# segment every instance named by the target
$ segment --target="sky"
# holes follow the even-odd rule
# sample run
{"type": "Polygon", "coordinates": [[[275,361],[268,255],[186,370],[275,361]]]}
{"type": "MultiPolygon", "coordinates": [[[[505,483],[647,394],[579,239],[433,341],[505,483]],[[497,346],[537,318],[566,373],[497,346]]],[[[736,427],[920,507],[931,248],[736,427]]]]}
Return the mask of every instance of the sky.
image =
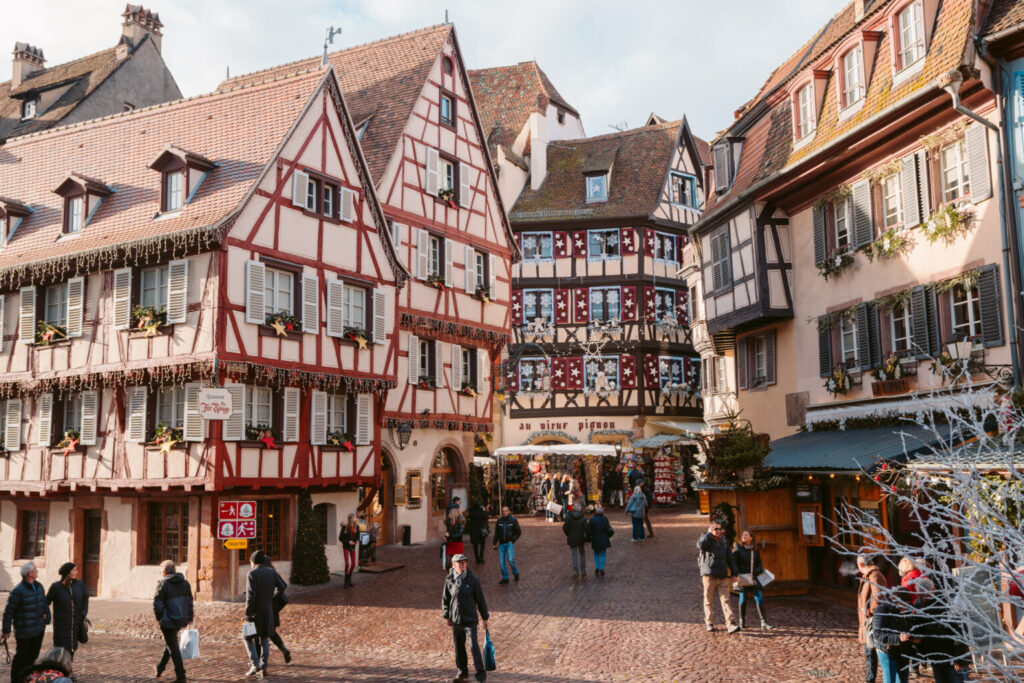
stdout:
{"type": "MultiPolygon", "coordinates": [[[[342,28],[331,49],[340,49],[445,21],[445,10],[455,27],[468,69],[490,67],[535,59],[567,101],[580,112],[587,135],[610,133],[613,125],[641,126],[652,111],[670,121],[686,115],[695,134],[708,140],[731,123],[735,109],[754,96],[773,69],[791,55],[849,0],[516,0],[304,0],[300,3],[275,0],[142,0],[145,8],[158,12],[164,25],[163,56],[185,97],[212,91],[229,70],[233,76],[321,53],[327,26],[342,28]]],[[[42,48],[50,66],[109,48],[117,42],[126,0],[0,0],[0,47],[11,50],[17,40],[42,48]]],[[[10,79],[10,57],[0,65],[0,82],[10,79]]]]}

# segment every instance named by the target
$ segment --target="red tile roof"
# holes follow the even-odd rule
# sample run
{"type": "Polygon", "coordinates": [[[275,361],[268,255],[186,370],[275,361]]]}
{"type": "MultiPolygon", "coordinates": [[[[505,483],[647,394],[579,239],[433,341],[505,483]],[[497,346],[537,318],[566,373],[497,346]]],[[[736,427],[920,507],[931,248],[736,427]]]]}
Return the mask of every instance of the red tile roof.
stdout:
{"type": "Polygon", "coordinates": [[[1024,23],[1024,3],[1019,0],[994,0],[987,17],[984,34],[989,36],[1024,23]]]}

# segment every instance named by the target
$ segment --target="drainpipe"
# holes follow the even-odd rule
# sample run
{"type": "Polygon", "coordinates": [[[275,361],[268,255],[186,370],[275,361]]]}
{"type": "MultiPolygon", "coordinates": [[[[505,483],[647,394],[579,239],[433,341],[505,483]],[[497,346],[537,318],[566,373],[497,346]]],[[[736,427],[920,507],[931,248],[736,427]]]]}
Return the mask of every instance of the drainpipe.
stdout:
{"type": "MultiPolygon", "coordinates": [[[[994,124],[978,114],[965,108],[960,101],[959,88],[964,76],[957,69],[946,73],[938,79],[937,85],[951,96],[953,109],[958,112],[980,123],[997,134],[997,152],[996,159],[998,183],[998,201],[1003,262],[1004,271],[1008,276],[1004,278],[1007,301],[1012,303],[1007,308],[1013,379],[1014,386],[1020,386],[1020,371],[1019,367],[1016,319],[1020,301],[1019,288],[1020,277],[1019,262],[1016,258],[1016,235],[1011,243],[1008,233],[1006,200],[1007,196],[1003,163],[1004,133],[1002,126],[994,124]],[[1014,258],[1010,258],[1013,251],[1014,258]]],[[[994,92],[1002,123],[1002,97],[997,86],[994,92]]],[[[996,77],[1001,84],[1001,76],[996,69],[996,77]]]]}

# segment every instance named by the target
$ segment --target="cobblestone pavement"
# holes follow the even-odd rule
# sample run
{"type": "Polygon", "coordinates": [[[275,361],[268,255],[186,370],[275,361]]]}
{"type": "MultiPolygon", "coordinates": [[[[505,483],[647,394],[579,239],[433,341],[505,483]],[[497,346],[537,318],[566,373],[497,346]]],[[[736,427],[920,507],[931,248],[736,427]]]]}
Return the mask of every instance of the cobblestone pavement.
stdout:
{"type": "MultiPolygon", "coordinates": [[[[501,586],[496,553],[488,547],[486,564],[470,567],[481,577],[491,611],[491,632],[495,641],[499,670],[488,676],[491,681],[520,683],[682,681],[706,682],[863,681],[854,611],[807,598],[769,598],[768,614],[776,629],[768,634],[755,629],[731,636],[704,632],[695,542],[707,522],[693,513],[655,512],[656,538],[631,544],[627,517],[615,510],[610,516],[616,531],[604,578],[593,576],[592,556],[587,558],[589,574],[583,581],[572,578],[569,552],[560,528],[538,519],[525,519],[516,557],[523,581],[501,586]]],[[[337,581],[326,587],[288,589],[293,602],[283,611],[281,633],[295,655],[291,665],[285,666],[276,650],[271,656],[268,679],[286,681],[398,682],[451,680],[454,672],[450,633],[440,616],[440,596],[443,579],[437,545],[382,548],[381,559],[405,563],[404,569],[380,575],[357,574],[355,590],[342,590],[337,581]]],[[[135,614],[107,623],[108,632],[95,634],[75,658],[80,681],[88,683],[152,680],[152,668],[162,650],[151,614],[135,614]]],[[[190,681],[240,681],[247,665],[238,634],[243,605],[228,603],[197,604],[202,657],[187,664],[190,681]]],[[[7,674],[0,663],[0,681],[7,674]]]]}

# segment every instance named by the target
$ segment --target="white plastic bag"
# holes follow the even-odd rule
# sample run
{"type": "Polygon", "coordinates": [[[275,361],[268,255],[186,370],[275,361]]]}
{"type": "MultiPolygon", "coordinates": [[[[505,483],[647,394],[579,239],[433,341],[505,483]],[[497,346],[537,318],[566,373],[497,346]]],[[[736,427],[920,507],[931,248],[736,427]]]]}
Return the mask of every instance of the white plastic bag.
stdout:
{"type": "Polygon", "coordinates": [[[256,635],[257,631],[255,623],[251,621],[244,621],[242,627],[242,634],[243,638],[251,637],[256,635]]]}
{"type": "Polygon", "coordinates": [[[775,575],[765,568],[762,573],[758,575],[757,580],[761,585],[762,587],[766,586],[770,583],[775,580],[775,575]]]}
{"type": "Polygon", "coordinates": [[[545,507],[546,510],[555,514],[561,513],[563,506],[559,504],[552,501],[549,501],[545,507]]]}
{"type": "Polygon", "coordinates": [[[181,653],[182,660],[194,659],[200,657],[198,631],[195,629],[186,629],[180,632],[179,642],[179,646],[181,653]]]}

